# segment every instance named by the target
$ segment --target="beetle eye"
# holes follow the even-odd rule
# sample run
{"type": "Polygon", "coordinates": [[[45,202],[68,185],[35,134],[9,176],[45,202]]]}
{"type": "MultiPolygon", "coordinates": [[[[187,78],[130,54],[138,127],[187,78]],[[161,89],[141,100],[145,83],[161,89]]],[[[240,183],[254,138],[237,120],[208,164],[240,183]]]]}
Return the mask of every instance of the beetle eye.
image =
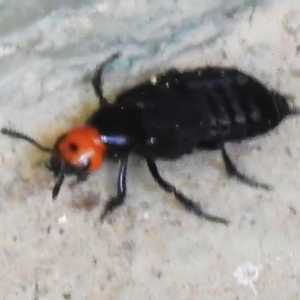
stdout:
{"type": "Polygon", "coordinates": [[[77,145],[74,143],[70,143],[69,146],[70,150],[73,152],[77,151],[78,149],[77,145]]]}

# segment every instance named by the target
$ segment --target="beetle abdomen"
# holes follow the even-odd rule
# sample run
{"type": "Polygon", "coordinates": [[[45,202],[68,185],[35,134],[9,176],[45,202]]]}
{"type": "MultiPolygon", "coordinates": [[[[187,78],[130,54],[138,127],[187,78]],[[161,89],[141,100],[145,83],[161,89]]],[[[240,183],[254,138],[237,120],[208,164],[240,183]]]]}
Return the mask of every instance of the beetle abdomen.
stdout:
{"type": "Polygon", "coordinates": [[[266,87],[261,83],[255,79],[245,74],[233,69],[207,68],[200,73],[197,82],[190,80],[187,84],[193,93],[193,97],[199,100],[199,110],[202,110],[203,120],[207,119],[204,114],[208,117],[209,129],[205,139],[210,141],[212,140],[216,141],[221,140],[225,141],[232,140],[239,140],[256,136],[265,133],[278,125],[291,111],[285,97],[266,87]]]}
{"type": "Polygon", "coordinates": [[[145,142],[141,150],[147,156],[177,157],[187,152],[197,146],[204,147],[215,147],[227,141],[242,140],[263,134],[275,127],[291,112],[285,97],[265,86],[254,78],[235,69],[214,67],[207,67],[190,71],[182,72],[171,70],[166,73],[156,77],[156,81],[147,81],[120,94],[116,100],[116,104],[123,107],[137,107],[141,113],[141,125],[146,135],[154,143],[145,142]]]}

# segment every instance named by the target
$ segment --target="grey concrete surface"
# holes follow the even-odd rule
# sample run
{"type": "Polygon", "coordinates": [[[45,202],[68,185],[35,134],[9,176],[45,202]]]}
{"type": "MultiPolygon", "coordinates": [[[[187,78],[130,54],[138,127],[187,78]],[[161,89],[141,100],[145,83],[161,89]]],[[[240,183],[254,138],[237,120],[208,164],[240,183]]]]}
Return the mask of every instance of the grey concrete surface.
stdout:
{"type": "MultiPolygon", "coordinates": [[[[132,157],[129,164],[128,193],[126,204],[109,217],[103,224],[99,224],[99,216],[107,199],[115,193],[118,165],[108,162],[85,183],[76,186],[72,179],[66,181],[56,202],[51,200],[51,189],[54,183],[53,176],[43,167],[48,156],[24,142],[0,136],[1,174],[0,205],[0,300],[32,300],[157,299],[161,300],[260,299],[300,299],[299,276],[300,196],[300,119],[296,117],[285,121],[280,127],[264,137],[236,145],[228,145],[229,152],[241,171],[274,186],[274,191],[268,192],[246,186],[227,177],[219,152],[196,152],[173,163],[159,161],[160,172],[189,196],[202,204],[207,211],[228,218],[231,222],[228,228],[201,220],[186,212],[175,202],[173,197],[161,191],[148,173],[145,163],[137,157],[132,157]]],[[[144,1],[40,1],[0,1],[0,125],[22,130],[50,147],[58,136],[76,124],[80,124],[98,104],[89,81],[96,65],[114,52],[121,51],[123,56],[106,70],[104,87],[110,102],[118,91],[146,77],[171,67],[183,69],[210,64],[237,67],[259,78],[266,84],[286,94],[300,107],[300,0],[272,1],[194,1],[190,0],[144,1]]]]}

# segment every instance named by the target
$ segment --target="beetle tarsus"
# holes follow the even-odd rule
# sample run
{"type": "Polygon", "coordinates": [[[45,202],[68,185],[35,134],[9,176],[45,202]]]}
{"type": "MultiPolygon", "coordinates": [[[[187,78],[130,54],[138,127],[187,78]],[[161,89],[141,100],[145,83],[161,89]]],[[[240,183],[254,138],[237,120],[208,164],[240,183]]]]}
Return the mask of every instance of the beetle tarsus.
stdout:
{"type": "Polygon", "coordinates": [[[125,197],[121,197],[117,196],[112,198],[106,203],[106,204],[102,214],[101,213],[100,220],[102,221],[104,220],[106,216],[110,214],[116,209],[124,203],[124,201],[125,197]]]}
{"type": "Polygon", "coordinates": [[[265,189],[266,190],[272,190],[272,187],[264,183],[259,182],[254,180],[250,178],[246,175],[237,170],[236,166],[234,164],[231,160],[226,151],[224,145],[221,146],[221,151],[226,170],[229,176],[233,176],[245,184],[246,184],[252,187],[265,189]]]}

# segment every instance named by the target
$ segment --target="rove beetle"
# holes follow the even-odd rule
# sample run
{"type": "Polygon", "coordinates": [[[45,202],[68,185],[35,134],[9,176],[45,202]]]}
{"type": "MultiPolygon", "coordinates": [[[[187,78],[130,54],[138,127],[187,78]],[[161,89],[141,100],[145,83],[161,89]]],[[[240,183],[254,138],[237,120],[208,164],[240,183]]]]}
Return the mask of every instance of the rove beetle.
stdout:
{"type": "Polygon", "coordinates": [[[239,171],[226,152],[225,143],[231,141],[240,141],[267,133],[289,115],[298,114],[297,110],[289,106],[286,98],[273,90],[269,89],[256,79],[236,69],[219,67],[206,67],[182,72],[172,69],[152,80],[146,81],[120,93],[113,104],[108,103],[107,99],[103,96],[102,81],[103,70],[106,65],[120,56],[117,52],[97,67],[92,84],[100,103],[100,108],[91,115],[84,125],[72,129],[57,139],[53,149],[47,148],[25,134],[6,128],[1,129],[2,134],[28,141],[43,151],[52,153],[47,168],[52,171],[57,180],[53,190],[53,200],[57,197],[65,175],[76,175],[79,182],[85,180],[89,174],[98,169],[101,165],[104,155],[120,160],[117,190],[117,195],[108,201],[102,214],[101,219],[125,202],[126,190],[126,174],[128,157],[133,151],[144,158],[151,174],[160,187],[167,192],[174,194],[176,200],[188,210],[200,217],[218,223],[229,224],[226,219],[204,212],[199,204],[189,199],[171,184],[160,176],[155,159],[174,160],[185,154],[191,153],[194,148],[220,150],[228,174],[251,186],[270,189],[268,185],[254,180],[239,171]]]}

